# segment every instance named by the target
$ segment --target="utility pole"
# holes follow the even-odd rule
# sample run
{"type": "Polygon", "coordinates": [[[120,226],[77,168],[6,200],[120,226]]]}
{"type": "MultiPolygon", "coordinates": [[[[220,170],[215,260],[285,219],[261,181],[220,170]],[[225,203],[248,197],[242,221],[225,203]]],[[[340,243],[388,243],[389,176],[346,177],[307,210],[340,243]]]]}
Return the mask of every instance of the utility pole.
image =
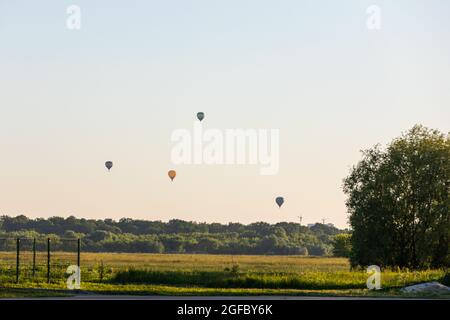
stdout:
{"type": "Polygon", "coordinates": [[[302,225],[302,221],[303,217],[301,214],[299,217],[298,215],[300,225],[302,225]]]}
{"type": "Polygon", "coordinates": [[[322,218],[322,221],[325,226],[325,224],[327,219],[326,218],[322,218]]]}

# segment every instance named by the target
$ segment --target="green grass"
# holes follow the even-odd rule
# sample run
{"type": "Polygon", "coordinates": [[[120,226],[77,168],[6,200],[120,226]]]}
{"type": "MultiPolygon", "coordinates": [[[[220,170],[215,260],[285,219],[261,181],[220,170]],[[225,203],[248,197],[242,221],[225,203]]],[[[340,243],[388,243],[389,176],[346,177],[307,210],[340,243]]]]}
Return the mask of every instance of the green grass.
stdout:
{"type": "MultiPolygon", "coordinates": [[[[400,294],[398,288],[408,285],[430,281],[439,281],[444,278],[444,270],[409,271],[405,270],[382,270],[382,290],[374,292],[366,289],[367,274],[363,271],[351,271],[347,259],[335,258],[292,256],[244,256],[210,255],[158,254],[133,254],[83,253],[81,262],[82,268],[82,290],[100,293],[127,294],[183,295],[299,295],[404,296],[400,294]]],[[[16,290],[20,288],[33,289],[51,289],[50,293],[66,288],[65,280],[68,276],[64,273],[68,265],[75,264],[76,259],[74,254],[64,253],[53,253],[52,258],[52,284],[46,284],[46,268],[41,259],[34,279],[32,276],[30,260],[26,259],[26,254],[21,261],[20,283],[15,285],[15,262],[13,253],[0,253],[0,285],[5,288],[0,290],[0,297],[8,296],[5,290],[16,290]]],[[[8,295],[19,296],[33,293],[19,291],[8,295]]]]}
{"type": "MultiPolygon", "coordinates": [[[[368,297],[383,298],[390,297],[415,298],[419,297],[424,298],[431,298],[450,299],[450,295],[427,295],[405,294],[395,289],[385,289],[377,291],[371,291],[367,289],[318,290],[282,289],[233,288],[215,288],[193,287],[186,287],[163,285],[140,285],[133,284],[123,285],[85,282],[82,286],[82,290],[91,294],[108,295],[149,295],[172,296],[259,296],[263,295],[286,296],[299,296],[354,297],[368,297]]],[[[52,297],[69,296],[77,293],[69,291],[60,293],[61,283],[47,284],[30,282],[19,285],[14,284],[10,284],[5,288],[0,289],[0,291],[14,294],[10,297],[22,297],[21,293],[26,292],[25,297],[52,297]],[[14,291],[18,288],[22,289],[26,287],[26,291],[14,291]],[[48,291],[42,291],[43,288],[48,291]]],[[[0,292],[0,297],[8,297],[1,294],[0,292]]]]}
{"type": "MultiPolygon", "coordinates": [[[[225,271],[220,272],[216,271],[163,271],[139,269],[131,269],[127,271],[118,271],[109,282],[121,284],[162,284],[186,286],[192,285],[213,288],[245,288],[296,289],[319,290],[352,289],[362,289],[366,288],[367,273],[359,271],[341,271],[331,272],[307,271],[295,274],[291,273],[233,273],[225,271]]],[[[444,277],[443,271],[435,270],[429,270],[427,271],[405,272],[397,272],[387,271],[382,274],[382,282],[384,287],[389,288],[395,288],[422,282],[433,281],[437,281],[444,277]]]]}
{"type": "Polygon", "coordinates": [[[68,293],[55,291],[41,290],[37,290],[33,288],[11,288],[5,287],[7,288],[0,288],[0,299],[5,298],[31,298],[54,297],[66,297],[71,295],[68,293]]]}

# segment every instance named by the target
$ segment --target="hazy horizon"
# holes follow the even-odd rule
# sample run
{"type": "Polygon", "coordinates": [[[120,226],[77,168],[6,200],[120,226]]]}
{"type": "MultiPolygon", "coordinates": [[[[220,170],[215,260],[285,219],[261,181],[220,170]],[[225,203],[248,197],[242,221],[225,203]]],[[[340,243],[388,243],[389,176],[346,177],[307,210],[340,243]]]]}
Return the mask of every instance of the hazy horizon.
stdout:
{"type": "Polygon", "coordinates": [[[361,157],[360,151],[379,143],[383,145],[418,124],[448,132],[450,115],[450,1],[376,1],[382,12],[381,30],[368,30],[366,10],[373,1],[255,1],[143,1],[119,2],[103,1],[0,1],[0,214],[15,216],[23,214],[31,218],[57,216],[97,219],[126,217],[138,219],[167,221],[173,219],[202,222],[298,222],[301,214],[304,225],[325,219],[341,228],[348,227],[342,180],[361,157]],[[204,128],[280,129],[279,173],[263,177],[255,165],[172,165],[170,133],[179,128],[192,129],[198,111],[204,111],[204,128]],[[66,29],[67,7],[73,3],[81,8],[81,30],[66,29]],[[286,202],[280,209],[275,204],[276,196],[283,196],[286,202]],[[178,171],[173,183],[166,174],[171,168],[178,171]],[[110,172],[103,165],[108,159],[115,163],[110,172]]]}
{"type": "MultiPolygon", "coordinates": [[[[125,216],[120,218],[112,219],[114,218],[102,217],[96,218],[77,216],[72,215],[62,216],[60,215],[44,217],[42,216],[31,217],[27,215],[23,215],[30,219],[46,219],[54,217],[62,218],[66,219],[71,216],[75,217],[77,219],[84,219],[88,220],[90,219],[99,220],[103,220],[110,219],[117,222],[122,219],[129,219],[145,221],[149,221],[153,222],[158,221],[165,223],[169,222],[172,218],[166,219],[168,220],[156,219],[154,220],[142,218],[132,218],[125,216]]],[[[263,222],[271,224],[284,223],[284,222],[289,223],[299,223],[299,221],[276,221],[272,222],[260,221],[257,220],[246,223],[244,223],[237,221],[222,222],[212,221],[193,221],[182,219],[177,220],[182,220],[187,222],[191,222],[199,224],[206,223],[208,224],[217,223],[224,225],[232,224],[235,223],[239,223],[245,225],[250,225],[250,224],[263,222]]],[[[306,224],[302,222],[301,225],[306,226],[313,224],[323,224],[322,221],[318,221],[306,224]]],[[[11,215],[7,215],[5,216],[12,217],[17,217],[23,214],[11,215]]],[[[347,227],[339,229],[349,229],[347,227]]],[[[0,217],[4,215],[0,213],[0,217]]],[[[327,221],[326,224],[331,223],[327,221]]],[[[338,225],[334,227],[339,228],[338,225]]]]}

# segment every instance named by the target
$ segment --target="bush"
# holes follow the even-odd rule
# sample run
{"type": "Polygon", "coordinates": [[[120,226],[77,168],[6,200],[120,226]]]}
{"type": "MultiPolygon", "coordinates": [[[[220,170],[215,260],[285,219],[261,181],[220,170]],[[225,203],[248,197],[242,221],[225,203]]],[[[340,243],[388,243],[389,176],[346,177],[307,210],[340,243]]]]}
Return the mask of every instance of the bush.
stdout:
{"type": "Polygon", "coordinates": [[[450,272],[447,272],[442,279],[441,282],[443,285],[450,286],[450,272]]]}
{"type": "Polygon", "coordinates": [[[350,257],[351,247],[351,235],[349,234],[339,234],[333,237],[333,256],[340,257],[350,257]]]}

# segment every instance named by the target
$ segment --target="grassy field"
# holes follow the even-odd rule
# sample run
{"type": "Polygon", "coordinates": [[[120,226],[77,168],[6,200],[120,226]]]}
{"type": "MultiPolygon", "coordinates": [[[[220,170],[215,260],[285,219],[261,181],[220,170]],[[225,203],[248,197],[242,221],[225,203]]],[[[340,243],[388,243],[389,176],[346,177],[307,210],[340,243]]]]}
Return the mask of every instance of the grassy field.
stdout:
{"type": "MultiPolygon", "coordinates": [[[[81,255],[82,275],[82,290],[101,293],[133,294],[184,295],[259,295],[263,294],[278,295],[373,295],[377,296],[398,295],[398,288],[416,283],[439,280],[445,275],[443,270],[410,271],[406,270],[382,270],[382,284],[383,290],[376,292],[365,290],[368,276],[364,270],[351,270],[347,259],[297,256],[242,256],[218,255],[150,254],[87,253],[81,255]]],[[[14,253],[0,253],[0,286],[0,296],[19,288],[64,289],[66,276],[64,272],[68,265],[77,263],[75,255],[66,253],[56,253],[52,255],[52,284],[46,284],[46,261],[41,255],[37,258],[38,269],[34,278],[31,275],[31,255],[23,255],[19,285],[14,283],[15,257],[14,253]]]]}
{"type": "MultiPolygon", "coordinates": [[[[129,267],[144,268],[152,268],[165,271],[190,270],[220,271],[227,267],[238,264],[243,271],[258,272],[270,272],[275,271],[280,272],[295,273],[305,271],[345,271],[349,270],[349,264],[347,259],[343,258],[325,258],[319,257],[285,256],[220,255],[198,254],[143,254],[139,253],[135,254],[131,253],[81,253],[81,265],[90,269],[100,266],[102,262],[107,267],[115,269],[125,269],[129,267]]],[[[76,263],[76,257],[75,253],[64,253],[58,252],[52,254],[52,262],[76,263]]],[[[0,256],[3,264],[15,266],[16,260],[16,256],[15,252],[0,252],[0,256]]],[[[32,257],[31,253],[22,253],[21,258],[22,265],[31,265],[31,261],[32,257]]],[[[41,265],[46,265],[46,254],[41,252],[37,254],[37,263],[41,265]]]]}

